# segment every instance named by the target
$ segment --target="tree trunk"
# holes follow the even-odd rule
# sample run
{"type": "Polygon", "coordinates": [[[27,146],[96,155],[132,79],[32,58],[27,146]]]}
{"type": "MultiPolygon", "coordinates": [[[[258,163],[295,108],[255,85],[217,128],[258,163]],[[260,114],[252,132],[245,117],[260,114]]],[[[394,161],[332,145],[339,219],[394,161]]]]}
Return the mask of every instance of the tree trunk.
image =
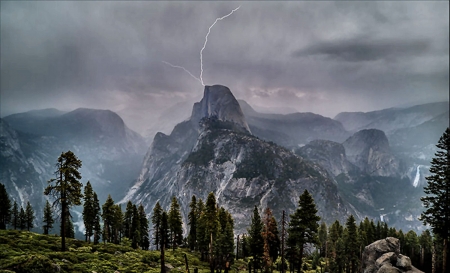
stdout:
{"type": "Polygon", "coordinates": [[[165,255],[164,251],[165,247],[164,244],[161,244],[160,250],[161,248],[160,254],[161,252],[160,256],[161,262],[161,273],[165,273],[165,255]]]}
{"type": "Polygon", "coordinates": [[[436,253],[434,244],[433,242],[432,249],[432,273],[436,273],[436,253]]]}
{"type": "Polygon", "coordinates": [[[442,272],[445,273],[447,273],[446,268],[447,270],[447,258],[448,252],[447,254],[448,248],[448,239],[446,238],[444,239],[443,256],[443,268],[442,272]]]}

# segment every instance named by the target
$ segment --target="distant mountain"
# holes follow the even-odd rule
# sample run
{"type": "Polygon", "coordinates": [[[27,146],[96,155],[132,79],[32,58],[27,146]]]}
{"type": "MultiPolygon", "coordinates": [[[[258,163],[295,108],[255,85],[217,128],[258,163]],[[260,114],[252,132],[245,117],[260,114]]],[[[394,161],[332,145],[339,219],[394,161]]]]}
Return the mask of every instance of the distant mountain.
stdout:
{"type": "Polygon", "coordinates": [[[345,219],[349,213],[355,213],[353,209],[339,196],[336,185],[325,169],[294,154],[290,151],[273,143],[265,142],[252,135],[243,112],[229,89],[223,86],[206,86],[203,99],[194,105],[191,118],[177,125],[170,135],[157,134],[145,158],[141,173],[133,186],[121,202],[131,201],[145,204],[146,210],[150,212],[158,201],[166,209],[173,195],[180,200],[183,216],[187,218],[189,200],[194,195],[205,200],[209,192],[215,192],[219,205],[223,206],[233,214],[238,232],[244,232],[249,223],[251,213],[254,206],[258,206],[261,210],[268,206],[273,209],[276,217],[280,217],[282,210],[292,212],[296,206],[300,195],[306,188],[313,195],[321,216],[326,220],[345,219]]]}
{"type": "Polygon", "coordinates": [[[346,130],[354,132],[364,129],[378,129],[384,131],[388,136],[392,131],[404,128],[413,127],[432,119],[449,111],[449,101],[445,102],[440,102],[424,104],[405,108],[392,108],[368,112],[343,112],[338,114],[334,119],[341,122],[346,130]]]}
{"type": "Polygon", "coordinates": [[[127,128],[123,121],[116,113],[106,110],[98,110],[81,108],[67,113],[51,109],[32,111],[8,116],[1,120],[1,148],[0,161],[2,166],[1,175],[1,183],[5,184],[10,195],[15,200],[22,203],[30,199],[35,207],[36,212],[42,213],[42,206],[44,199],[43,190],[47,185],[47,181],[54,177],[55,165],[57,159],[61,153],[70,150],[82,161],[81,171],[83,185],[89,180],[93,184],[94,190],[98,193],[100,200],[105,200],[109,193],[117,200],[129,186],[139,172],[147,145],[140,135],[127,128]]]}
{"type": "Polygon", "coordinates": [[[247,103],[243,100],[239,101],[250,128],[254,135],[268,141],[272,141],[285,147],[297,147],[316,139],[322,139],[340,142],[344,141],[350,134],[344,128],[340,122],[323,116],[311,113],[296,113],[284,115],[280,114],[266,114],[257,112],[247,103]]]}
{"type": "Polygon", "coordinates": [[[389,224],[401,228],[415,229],[423,225],[417,218],[422,210],[420,198],[423,194],[423,188],[413,184],[415,177],[410,178],[404,164],[392,151],[384,132],[374,129],[358,131],[342,144],[324,140],[315,140],[300,148],[296,149],[297,154],[322,166],[330,172],[336,182],[339,192],[344,199],[357,209],[360,218],[367,216],[373,218],[384,221],[389,221],[389,224]]]}

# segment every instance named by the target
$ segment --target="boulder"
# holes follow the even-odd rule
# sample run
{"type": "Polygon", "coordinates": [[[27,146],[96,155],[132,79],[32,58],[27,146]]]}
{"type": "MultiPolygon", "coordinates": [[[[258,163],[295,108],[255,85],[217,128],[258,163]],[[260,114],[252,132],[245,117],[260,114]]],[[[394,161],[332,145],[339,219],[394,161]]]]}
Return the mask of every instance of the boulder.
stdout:
{"type": "Polygon", "coordinates": [[[369,245],[364,248],[362,265],[363,263],[363,272],[366,273],[424,273],[412,266],[410,258],[404,255],[400,254],[400,241],[397,239],[392,237],[388,237],[385,239],[379,240],[369,245]]]}
{"type": "Polygon", "coordinates": [[[378,273],[401,273],[401,271],[395,267],[394,267],[390,264],[385,264],[379,268],[377,272],[378,273]]]}
{"type": "Polygon", "coordinates": [[[410,270],[412,265],[411,262],[410,258],[406,256],[400,254],[397,258],[396,265],[398,267],[406,270],[410,270]]]}

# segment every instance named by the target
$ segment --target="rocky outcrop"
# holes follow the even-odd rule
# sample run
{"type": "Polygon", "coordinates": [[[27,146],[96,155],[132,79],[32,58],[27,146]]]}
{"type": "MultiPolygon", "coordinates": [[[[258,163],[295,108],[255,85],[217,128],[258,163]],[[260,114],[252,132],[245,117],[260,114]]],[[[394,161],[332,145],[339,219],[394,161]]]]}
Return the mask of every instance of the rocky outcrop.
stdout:
{"type": "Polygon", "coordinates": [[[365,247],[363,254],[363,266],[362,268],[364,273],[399,273],[403,272],[414,273],[424,273],[412,265],[410,258],[404,255],[400,254],[400,243],[399,239],[391,237],[387,237],[386,239],[379,240],[365,247]]]}
{"type": "Polygon", "coordinates": [[[399,176],[400,171],[401,169],[400,162],[392,153],[389,144],[389,142],[384,132],[376,129],[368,129],[357,132],[343,143],[348,160],[360,168],[360,170],[369,174],[369,175],[388,176],[399,176]]]}

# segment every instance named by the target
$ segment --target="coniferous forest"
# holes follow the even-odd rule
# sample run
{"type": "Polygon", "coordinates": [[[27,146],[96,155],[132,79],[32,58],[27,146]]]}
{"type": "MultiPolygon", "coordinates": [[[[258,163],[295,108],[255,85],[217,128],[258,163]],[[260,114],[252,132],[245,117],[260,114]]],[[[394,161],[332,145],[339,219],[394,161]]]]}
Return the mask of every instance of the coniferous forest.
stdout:
{"type": "Polygon", "coordinates": [[[409,256],[413,265],[425,272],[446,272],[446,265],[449,231],[449,167],[450,129],[446,129],[437,146],[440,150],[431,163],[430,173],[434,174],[426,178],[429,183],[425,190],[428,195],[422,198],[425,209],[420,219],[430,227],[418,235],[414,230],[405,231],[390,227],[384,222],[375,222],[367,218],[358,223],[353,215],[349,215],[345,223],[338,222],[326,223],[321,220],[313,198],[306,189],[300,197],[296,210],[289,214],[284,212],[281,219],[275,219],[270,208],[258,209],[255,205],[246,234],[234,234],[234,221],[231,213],[217,203],[215,195],[211,191],[205,201],[192,195],[187,221],[183,221],[178,200],[173,197],[169,208],[163,209],[158,202],[153,209],[150,217],[146,214],[143,204],[128,202],[124,208],[109,196],[103,205],[99,204],[97,194],[88,180],[83,190],[79,170],[82,163],[71,150],[63,154],[57,159],[55,178],[50,180],[44,194],[49,197],[44,209],[41,224],[44,235],[29,232],[34,227],[35,213],[29,201],[23,208],[16,201],[12,203],[4,186],[0,183],[0,272],[182,272],[228,272],[232,271],[259,272],[344,272],[353,273],[362,271],[362,252],[366,246],[380,239],[394,237],[400,239],[400,253],[409,256]],[[74,239],[74,229],[70,207],[83,205],[82,213],[85,230],[85,241],[74,239]]]}

